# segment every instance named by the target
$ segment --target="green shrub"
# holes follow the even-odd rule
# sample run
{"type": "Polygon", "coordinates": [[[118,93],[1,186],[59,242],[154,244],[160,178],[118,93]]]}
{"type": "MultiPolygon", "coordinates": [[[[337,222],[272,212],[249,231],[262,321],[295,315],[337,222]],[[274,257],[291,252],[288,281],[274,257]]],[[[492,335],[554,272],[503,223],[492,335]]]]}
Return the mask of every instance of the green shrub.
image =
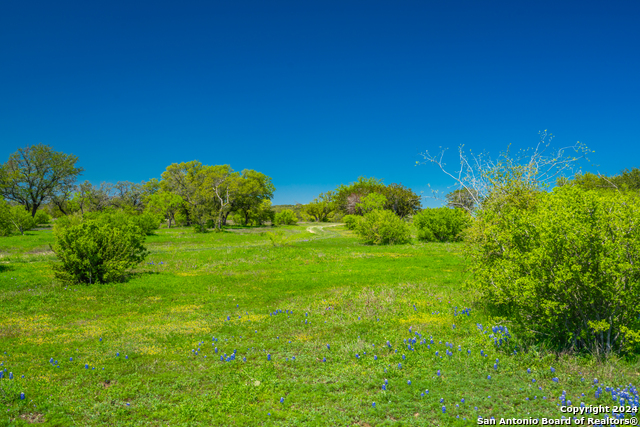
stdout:
{"type": "Polygon", "coordinates": [[[144,260],[147,252],[143,245],[144,239],[144,233],[136,226],[131,223],[116,223],[98,219],[84,221],[79,224],[60,227],[55,230],[56,243],[50,246],[59,259],[61,263],[53,263],[54,276],[65,283],[104,283],[122,280],[127,270],[144,260]]]}
{"type": "Polygon", "coordinates": [[[162,219],[158,216],[149,212],[146,212],[141,214],[135,215],[129,215],[129,221],[133,224],[140,228],[144,234],[149,235],[153,234],[155,230],[159,229],[162,219]]]}
{"type": "Polygon", "coordinates": [[[277,230],[279,231],[271,232],[267,232],[266,234],[269,239],[274,247],[286,246],[290,244],[290,240],[282,230],[277,230]]]}
{"type": "Polygon", "coordinates": [[[419,240],[430,241],[452,242],[461,240],[461,233],[465,228],[469,226],[471,220],[469,215],[464,210],[457,208],[454,209],[446,207],[432,209],[428,208],[423,210],[413,217],[413,222],[417,230],[417,236],[419,240]]]}
{"type": "Polygon", "coordinates": [[[362,238],[365,243],[377,245],[388,244],[400,244],[409,242],[411,238],[410,228],[408,224],[397,216],[393,211],[385,210],[375,210],[368,213],[357,222],[356,233],[362,238]]]}
{"type": "Polygon", "coordinates": [[[355,230],[359,220],[363,217],[355,215],[354,215],[345,215],[342,219],[343,223],[344,222],[347,229],[351,230],[355,230]]]}
{"type": "Polygon", "coordinates": [[[640,268],[640,204],[633,198],[619,194],[611,196],[569,187],[559,187],[549,194],[541,193],[529,201],[527,210],[520,208],[515,204],[484,204],[468,234],[468,254],[472,262],[473,277],[471,284],[480,291],[484,302],[491,313],[508,317],[518,325],[523,336],[536,341],[544,341],[559,349],[587,350],[598,353],[632,351],[640,340],[640,268]]]}
{"type": "Polygon", "coordinates": [[[30,212],[20,205],[12,206],[2,200],[0,203],[0,235],[8,235],[17,232],[21,234],[30,229],[34,228],[36,224],[30,212]]]}
{"type": "Polygon", "coordinates": [[[51,218],[45,211],[41,210],[37,211],[35,216],[34,218],[35,224],[47,224],[50,222],[51,218]]]}
{"type": "Polygon", "coordinates": [[[56,219],[54,222],[53,229],[54,234],[60,233],[62,229],[75,225],[81,224],[84,220],[83,216],[79,213],[75,213],[70,215],[66,215],[56,219]]]}
{"type": "Polygon", "coordinates": [[[237,225],[247,226],[246,220],[246,216],[243,213],[239,212],[235,212],[232,216],[233,223],[237,225]]]}
{"type": "Polygon", "coordinates": [[[275,214],[274,221],[275,225],[292,225],[298,223],[298,218],[296,214],[293,210],[288,209],[284,209],[284,210],[280,212],[275,214]]]}
{"type": "Polygon", "coordinates": [[[365,214],[374,210],[382,210],[387,202],[387,198],[382,194],[377,193],[373,192],[362,198],[360,203],[356,203],[356,207],[361,213],[365,214]]]}
{"type": "MultiPolygon", "coordinates": [[[[129,224],[137,226],[144,235],[153,234],[154,230],[158,229],[162,218],[150,212],[145,212],[141,214],[128,213],[120,211],[116,212],[91,212],[84,215],[82,221],[91,220],[95,220],[101,223],[105,223],[121,227],[129,224]]],[[[77,221],[72,219],[71,222],[74,223],[77,221]]],[[[67,224],[66,220],[62,225],[67,224]]]]}
{"type": "Polygon", "coordinates": [[[9,219],[10,207],[5,201],[0,199],[0,236],[6,236],[12,233],[13,227],[9,219]]]}

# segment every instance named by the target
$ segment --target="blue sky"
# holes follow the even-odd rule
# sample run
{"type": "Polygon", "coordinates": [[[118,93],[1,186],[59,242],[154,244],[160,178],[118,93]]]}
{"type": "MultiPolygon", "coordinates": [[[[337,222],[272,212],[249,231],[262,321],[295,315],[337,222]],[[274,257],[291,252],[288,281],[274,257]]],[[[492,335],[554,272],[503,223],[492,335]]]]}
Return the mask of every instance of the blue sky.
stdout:
{"type": "Polygon", "coordinates": [[[427,195],[427,184],[444,191],[452,182],[433,166],[414,166],[421,152],[450,146],[449,163],[455,164],[455,150],[461,143],[475,152],[485,150],[495,156],[510,144],[517,149],[536,145],[540,129],[555,133],[555,148],[582,141],[595,152],[583,169],[613,174],[624,168],[640,167],[640,3],[636,1],[490,1],[249,1],[147,2],[99,1],[24,1],[5,2],[0,17],[0,162],[18,148],[39,142],[78,156],[86,179],[92,182],[127,180],[137,182],[158,176],[173,162],[198,160],[206,164],[229,164],[235,169],[253,168],[271,176],[277,189],[273,203],[306,203],[318,194],[364,175],[401,183],[427,195]]]}

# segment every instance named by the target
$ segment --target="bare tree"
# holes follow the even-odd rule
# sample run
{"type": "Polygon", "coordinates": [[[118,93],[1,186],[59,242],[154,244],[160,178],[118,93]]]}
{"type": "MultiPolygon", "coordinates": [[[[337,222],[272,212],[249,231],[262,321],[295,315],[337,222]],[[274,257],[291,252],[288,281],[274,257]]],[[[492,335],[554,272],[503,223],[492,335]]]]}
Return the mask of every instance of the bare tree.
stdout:
{"type": "MultiPolygon", "coordinates": [[[[541,190],[550,186],[561,176],[568,174],[573,174],[578,161],[586,157],[591,151],[583,144],[579,142],[571,146],[561,148],[555,151],[549,149],[553,136],[547,130],[539,132],[540,138],[538,143],[535,147],[519,152],[513,159],[510,155],[509,149],[501,154],[497,161],[493,161],[486,153],[475,155],[470,151],[468,155],[464,151],[464,145],[459,146],[459,168],[456,172],[448,170],[444,161],[444,154],[447,149],[441,149],[437,155],[432,155],[427,151],[422,154],[424,161],[416,164],[424,164],[431,163],[435,164],[448,176],[454,180],[457,186],[474,203],[466,203],[463,207],[470,211],[481,207],[483,203],[490,195],[495,196],[503,195],[512,190],[514,185],[524,190],[541,190]],[[571,152],[576,154],[567,156],[565,152],[571,152]]],[[[435,198],[440,199],[435,191],[435,198]]]]}

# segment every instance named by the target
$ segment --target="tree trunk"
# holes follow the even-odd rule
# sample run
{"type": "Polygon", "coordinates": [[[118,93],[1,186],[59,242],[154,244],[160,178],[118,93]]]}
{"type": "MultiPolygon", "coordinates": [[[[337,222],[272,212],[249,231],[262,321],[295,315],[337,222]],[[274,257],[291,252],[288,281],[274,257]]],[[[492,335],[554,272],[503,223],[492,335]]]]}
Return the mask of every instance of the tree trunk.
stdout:
{"type": "Polygon", "coordinates": [[[221,230],[222,218],[223,215],[222,208],[219,212],[218,216],[217,227],[215,227],[219,230],[221,230]]]}

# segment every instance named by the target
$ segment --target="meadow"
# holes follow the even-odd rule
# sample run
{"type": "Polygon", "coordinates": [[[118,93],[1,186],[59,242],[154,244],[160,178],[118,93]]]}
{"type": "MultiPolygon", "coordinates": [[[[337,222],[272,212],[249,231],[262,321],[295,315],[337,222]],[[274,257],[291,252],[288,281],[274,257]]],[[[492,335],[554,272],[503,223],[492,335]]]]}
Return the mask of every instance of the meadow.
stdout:
{"type": "MultiPolygon", "coordinates": [[[[222,233],[197,234],[186,228],[161,229],[146,239],[150,254],[126,282],[102,285],[64,286],[56,283],[48,264],[56,260],[48,245],[54,241],[50,229],[0,239],[0,425],[148,425],[152,426],[357,425],[476,425],[478,418],[569,418],[561,406],[628,405],[637,398],[638,362],[613,357],[605,361],[532,347],[519,348],[517,334],[504,328],[504,319],[487,318],[475,290],[464,285],[468,272],[460,243],[422,243],[377,247],[364,245],[341,224],[278,226],[285,234],[277,239],[267,234],[272,228],[228,228],[222,233]]],[[[589,417],[615,416],[610,412],[589,417]]]]}

